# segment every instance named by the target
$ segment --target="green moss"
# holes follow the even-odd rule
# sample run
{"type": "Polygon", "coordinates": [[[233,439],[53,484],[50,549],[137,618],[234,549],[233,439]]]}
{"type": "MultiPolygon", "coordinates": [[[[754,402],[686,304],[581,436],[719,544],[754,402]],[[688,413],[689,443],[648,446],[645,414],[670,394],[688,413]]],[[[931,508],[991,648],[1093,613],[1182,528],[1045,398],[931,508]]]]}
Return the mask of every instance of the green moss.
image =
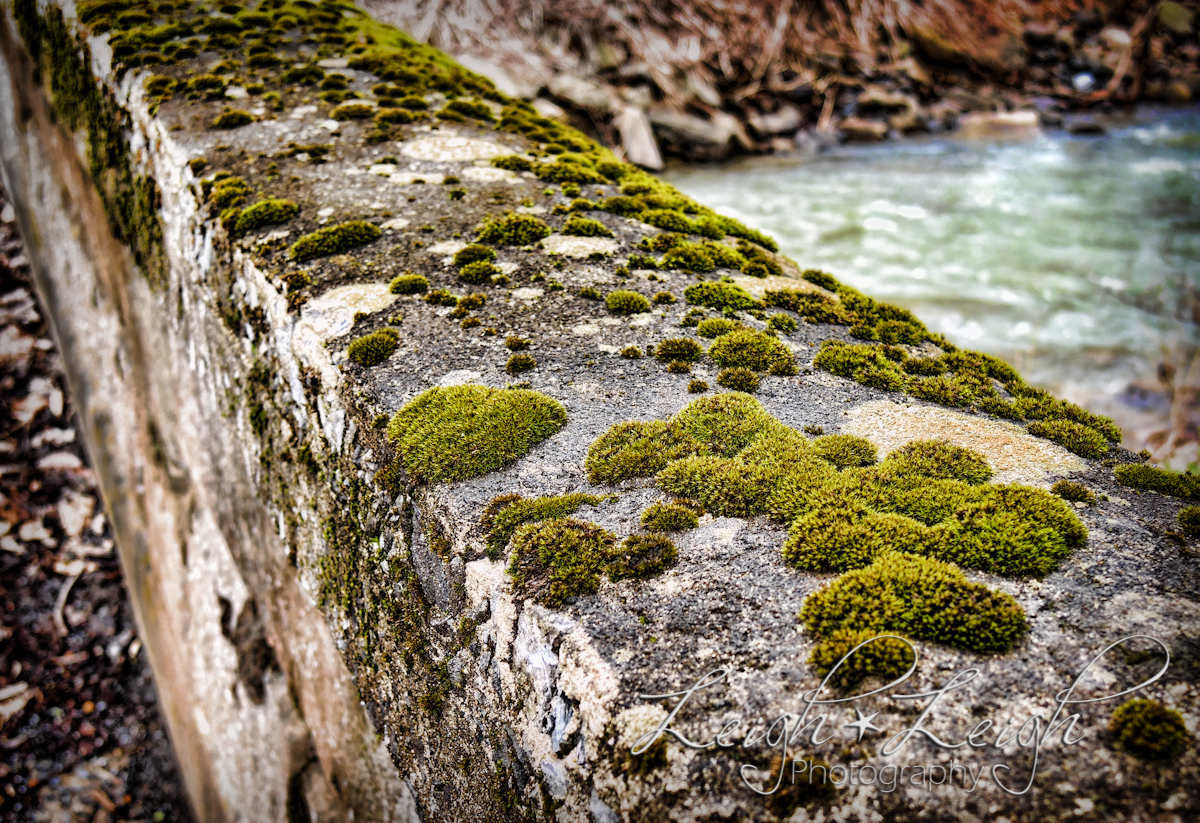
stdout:
{"type": "Polygon", "coordinates": [[[595,506],[601,502],[601,498],[589,494],[574,493],[563,495],[527,499],[515,494],[506,495],[493,499],[485,510],[481,526],[487,534],[488,556],[494,560],[502,557],[514,532],[521,526],[527,523],[559,519],[575,513],[582,505],[595,506]]]}
{"type": "Polygon", "coordinates": [[[1191,498],[1200,498],[1200,476],[1187,473],[1178,473],[1162,468],[1136,464],[1118,465],[1114,470],[1117,481],[1122,485],[1186,499],[1191,498]]]}
{"type": "Polygon", "coordinates": [[[667,372],[674,374],[690,374],[692,370],[692,366],[690,362],[681,360],[673,360],[667,363],[667,372]]]}
{"type": "Polygon", "coordinates": [[[1062,499],[1073,502],[1082,502],[1092,506],[1096,501],[1096,496],[1087,486],[1067,480],[1060,480],[1053,484],[1051,491],[1062,499]]]}
{"type": "Polygon", "coordinates": [[[352,221],[320,229],[299,239],[291,248],[291,259],[300,262],[319,257],[346,252],[353,248],[370,243],[383,235],[379,227],[364,221],[352,221]]]}
{"type": "Polygon", "coordinates": [[[767,371],[774,362],[781,359],[790,359],[791,355],[790,350],[777,338],[769,334],[751,329],[739,329],[719,336],[709,349],[709,357],[722,367],[747,369],[759,372],[767,371]]]}
{"type": "Polygon", "coordinates": [[[566,411],[558,402],[537,392],[526,390],[498,390],[475,385],[430,389],[405,405],[393,418],[388,427],[388,435],[410,475],[431,482],[462,480],[488,473],[510,464],[528,452],[530,448],[558,431],[566,423],[566,411]]]}
{"type": "Polygon", "coordinates": [[[532,356],[525,354],[512,354],[506,363],[505,369],[509,374],[514,376],[520,374],[530,371],[535,368],[537,364],[536,360],[532,356]]]}
{"type": "Polygon", "coordinates": [[[373,106],[363,103],[355,103],[351,102],[342,104],[337,106],[331,111],[330,116],[333,120],[340,121],[344,121],[368,119],[376,115],[376,110],[373,106]]]}
{"type": "Polygon", "coordinates": [[[398,345],[399,335],[394,329],[386,328],[358,338],[351,343],[347,350],[348,357],[354,362],[365,367],[378,365],[386,361],[395,351],[398,345]]]}
{"type": "Polygon", "coordinates": [[[756,307],[760,304],[746,291],[736,284],[720,282],[703,282],[690,285],[685,289],[684,296],[688,304],[699,305],[717,309],[748,309],[756,307]]]}
{"type": "Polygon", "coordinates": [[[516,336],[508,336],[505,341],[505,345],[508,350],[515,352],[523,351],[528,349],[530,345],[530,340],[516,336]]]}
{"type": "Polygon", "coordinates": [[[629,315],[650,311],[650,303],[644,296],[636,292],[628,290],[615,290],[607,295],[605,303],[609,310],[616,314],[629,315]]]}
{"type": "Polygon", "coordinates": [[[708,250],[696,244],[683,244],[669,250],[660,261],[659,266],[664,269],[682,270],[699,273],[705,273],[713,271],[716,267],[716,263],[708,250]]]}
{"type": "Polygon", "coordinates": [[[645,579],[657,575],[675,563],[677,556],[677,548],[668,538],[658,535],[634,535],[628,536],[616,549],[609,549],[605,552],[606,570],[609,577],[614,582],[625,579],[645,579]]]}
{"type": "Polygon", "coordinates": [[[455,306],[458,302],[458,298],[445,289],[437,289],[427,294],[424,299],[428,304],[439,306],[455,306]]]}
{"type": "Polygon", "coordinates": [[[430,284],[426,276],[410,273],[396,276],[389,285],[389,292],[393,294],[404,295],[422,294],[427,292],[430,284]]]}
{"type": "Polygon", "coordinates": [[[613,233],[602,223],[593,219],[572,215],[567,221],[562,230],[563,234],[567,235],[587,237],[612,237],[613,233]]]}
{"type": "Polygon", "coordinates": [[[1200,537],[1200,507],[1196,506],[1188,506],[1181,509],[1177,517],[1177,521],[1180,527],[1185,534],[1192,537],[1200,537]]]}
{"type": "Polygon", "coordinates": [[[689,382],[688,389],[689,393],[695,394],[707,392],[709,388],[709,384],[705,381],[696,379],[689,382]]]}
{"type": "Polygon", "coordinates": [[[509,569],[519,596],[535,600],[549,607],[560,607],[575,597],[594,593],[598,590],[605,567],[605,558],[611,553],[616,537],[597,525],[564,518],[524,524],[511,537],[512,557],[509,569]]]}
{"type": "Polygon", "coordinates": [[[1008,595],[971,582],[953,565],[932,559],[890,551],[867,567],[849,572],[807,598],[799,616],[808,630],[822,637],[847,629],[877,633],[900,633],[917,639],[982,653],[1002,652],[1014,647],[1026,629],[1025,616],[1020,606],[1008,595]]]}
{"type": "Polygon", "coordinates": [[[1114,711],[1109,724],[1109,730],[1118,747],[1143,760],[1164,763],[1176,760],[1192,741],[1180,712],[1169,709],[1157,701],[1139,698],[1131,700],[1114,711]]]}
{"type": "Polygon", "coordinates": [[[496,260],[497,254],[495,250],[487,246],[479,244],[471,244],[456,252],[453,259],[454,265],[462,267],[471,263],[480,262],[492,263],[496,260]]]}
{"type": "Polygon", "coordinates": [[[405,108],[389,107],[381,107],[375,114],[375,120],[376,124],[381,126],[402,125],[408,124],[420,119],[421,115],[415,114],[411,111],[405,108]]]}
{"type": "Polygon", "coordinates": [[[827,682],[836,689],[845,691],[853,688],[866,679],[875,678],[885,683],[893,681],[908,671],[915,661],[913,650],[909,644],[895,637],[879,636],[877,632],[866,630],[840,629],[832,632],[816,644],[808,660],[820,677],[825,677],[844,657],[861,644],[865,644],[838,666],[836,673],[827,682]]]}
{"type": "Polygon", "coordinates": [[[877,452],[873,443],[866,439],[855,435],[835,434],[820,436],[813,441],[814,449],[821,458],[839,468],[873,465],[877,459],[877,452]]]}
{"type": "Polygon", "coordinates": [[[1081,456],[1096,459],[1102,457],[1109,449],[1108,443],[1101,433],[1079,423],[1061,419],[1050,421],[1034,420],[1028,424],[1027,429],[1030,433],[1050,440],[1081,456]]]}
{"type": "Polygon", "coordinates": [[[676,424],[660,421],[627,421],[613,426],[590,446],[584,465],[591,483],[617,483],[636,478],[652,476],[667,466],[670,461],[695,454],[700,447],[676,424]]]}
{"type": "Polygon", "coordinates": [[[492,166],[503,169],[516,172],[522,172],[533,171],[535,164],[533,160],[517,155],[504,155],[506,156],[495,157],[490,161],[492,166]]]}
{"type": "Polygon", "coordinates": [[[209,199],[217,208],[222,210],[244,204],[253,192],[241,177],[230,176],[223,178],[215,178],[209,193],[209,199]]]}
{"type": "Polygon", "coordinates": [[[950,479],[973,485],[985,483],[992,477],[992,469],[982,455],[965,448],[937,440],[911,442],[889,454],[886,463],[890,472],[895,475],[918,476],[931,479],[950,479]]]}
{"type": "Polygon", "coordinates": [[[701,337],[708,339],[714,339],[723,335],[743,328],[741,324],[736,321],[724,318],[711,318],[702,321],[698,324],[696,333],[701,337]]]}
{"type": "Polygon", "coordinates": [[[551,234],[551,229],[545,222],[531,215],[513,213],[509,212],[499,218],[489,218],[476,229],[480,241],[499,244],[522,246],[536,243],[551,234]]]}
{"type": "Polygon", "coordinates": [[[642,351],[639,347],[633,346],[628,346],[621,349],[620,354],[621,357],[632,359],[640,359],[643,355],[642,351]]]}
{"type": "Polygon", "coordinates": [[[752,370],[741,367],[732,367],[720,370],[717,379],[718,385],[736,391],[752,394],[758,390],[761,378],[752,370]]]}
{"type": "Polygon", "coordinates": [[[459,273],[461,278],[466,282],[473,285],[482,285],[491,282],[493,276],[500,274],[501,270],[491,263],[481,260],[464,265],[459,273]]]}
{"type": "Polygon", "coordinates": [[[261,228],[262,226],[279,224],[289,221],[299,214],[299,206],[289,200],[281,199],[267,199],[256,203],[242,211],[235,222],[234,229],[237,234],[241,234],[261,228]]]}
{"type": "Polygon", "coordinates": [[[643,512],[641,519],[641,525],[651,532],[672,532],[693,529],[698,526],[698,517],[695,511],[682,505],[658,502],[652,505],[643,512]]]}
{"type": "Polygon", "coordinates": [[[668,305],[676,303],[677,299],[674,294],[664,291],[659,291],[652,298],[652,302],[656,305],[668,305]]]}
{"type": "Polygon", "coordinates": [[[784,333],[793,333],[798,327],[797,321],[788,314],[778,313],[771,316],[768,322],[768,327],[774,330],[784,333]]]}
{"type": "Polygon", "coordinates": [[[670,338],[661,342],[655,349],[655,357],[661,362],[669,363],[675,361],[694,362],[700,358],[704,353],[702,346],[695,340],[688,338],[670,338]]]}
{"type": "Polygon", "coordinates": [[[976,398],[970,387],[962,383],[957,377],[950,375],[939,375],[931,377],[914,377],[909,380],[906,387],[908,392],[915,397],[948,406],[965,407],[976,398]]]}
{"type": "Polygon", "coordinates": [[[222,112],[218,117],[214,119],[211,125],[216,129],[231,129],[246,125],[255,122],[254,116],[245,111],[230,108],[222,112]]]}

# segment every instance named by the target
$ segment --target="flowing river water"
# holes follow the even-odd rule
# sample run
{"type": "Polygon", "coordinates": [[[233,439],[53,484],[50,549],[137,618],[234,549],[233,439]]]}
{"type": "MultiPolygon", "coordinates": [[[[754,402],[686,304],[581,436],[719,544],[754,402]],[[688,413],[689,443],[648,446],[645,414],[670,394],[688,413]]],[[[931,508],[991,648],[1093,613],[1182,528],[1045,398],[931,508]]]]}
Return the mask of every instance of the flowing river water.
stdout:
{"type": "MultiPolygon", "coordinates": [[[[1060,131],[1023,142],[985,142],[941,136],[870,146],[843,146],[812,156],[756,158],[721,167],[689,167],[670,171],[665,178],[696,199],[773,235],[802,267],[822,268],[874,297],[904,306],[959,345],[998,355],[1018,367],[1027,380],[1117,419],[1126,433],[1125,445],[1137,450],[1166,426],[1171,400],[1158,375],[1200,342],[1196,300],[1200,292],[1200,111],[1141,111],[1113,127],[1106,136],[1073,137],[1060,131]]],[[[1193,449],[1185,449],[1172,464],[1191,464],[1193,449]]]]}

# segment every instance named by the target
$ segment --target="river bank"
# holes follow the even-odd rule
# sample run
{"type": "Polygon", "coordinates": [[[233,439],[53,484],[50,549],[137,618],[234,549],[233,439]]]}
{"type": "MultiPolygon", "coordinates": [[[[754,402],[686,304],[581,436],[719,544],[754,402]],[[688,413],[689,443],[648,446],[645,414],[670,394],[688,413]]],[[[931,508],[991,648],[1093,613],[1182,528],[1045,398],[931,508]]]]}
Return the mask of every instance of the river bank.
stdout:
{"type": "Polygon", "coordinates": [[[960,135],[927,136],[887,145],[834,147],[818,155],[749,159],[722,166],[677,166],[665,176],[688,194],[773,235],[801,266],[836,271],[854,286],[904,306],[955,341],[1001,357],[1017,366],[1034,383],[1117,420],[1131,450],[1149,449],[1158,461],[1181,470],[1196,462],[1196,405],[1200,248],[1196,232],[1200,222],[1200,111],[1145,107],[1107,123],[1108,137],[1084,137],[1057,130],[1021,142],[965,139],[960,135]]]}
{"type": "Polygon", "coordinates": [[[745,7],[682,0],[653,7],[639,3],[616,5],[575,0],[551,5],[532,0],[496,7],[467,0],[367,0],[371,13],[454,55],[466,67],[490,77],[503,92],[533,101],[543,115],[569,122],[616,148],[629,161],[657,171],[670,156],[693,161],[719,161],[743,154],[780,153],[849,141],[877,142],[909,135],[955,131],[984,136],[1062,127],[1074,133],[1101,133],[1105,118],[1139,102],[1187,103],[1200,95],[1200,51],[1193,3],[1135,1],[1126,3],[1046,2],[1033,4],[958,2],[925,6],[887,1],[875,4],[755,4],[745,7]]]}

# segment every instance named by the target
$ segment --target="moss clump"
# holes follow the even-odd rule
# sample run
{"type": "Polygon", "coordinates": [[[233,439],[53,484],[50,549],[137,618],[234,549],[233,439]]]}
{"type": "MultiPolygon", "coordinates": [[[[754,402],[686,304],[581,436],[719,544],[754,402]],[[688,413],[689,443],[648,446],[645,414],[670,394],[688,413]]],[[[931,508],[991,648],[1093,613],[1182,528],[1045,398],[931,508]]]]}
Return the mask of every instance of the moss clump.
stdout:
{"type": "Polygon", "coordinates": [[[507,155],[493,158],[491,159],[491,165],[498,168],[510,171],[519,172],[532,171],[535,164],[533,160],[517,155],[507,155]]]}
{"type": "Polygon", "coordinates": [[[643,353],[639,347],[633,346],[628,346],[621,349],[620,354],[621,357],[631,359],[638,359],[642,357],[643,353]]]}
{"type": "Polygon", "coordinates": [[[688,303],[694,305],[700,305],[721,310],[726,309],[738,310],[756,308],[759,304],[750,293],[736,284],[720,282],[704,282],[692,284],[685,289],[684,296],[688,303]]]}
{"type": "Polygon", "coordinates": [[[651,532],[672,532],[693,529],[698,526],[698,517],[695,511],[682,505],[658,502],[647,508],[643,513],[641,519],[641,525],[651,532]]]}
{"type": "Polygon", "coordinates": [[[446,289],[437,289],[427,294],[424,299],[427,303],[437,306],[455,306],[459,302],[459,298],[453,295],[446,289]]]}
{"type": "Polygon", "coordinates": [[[1096,501],[1096,495],[1087,487],[1081,484],[1067,480],[1058,480],[1051,488],[1052,493],[1070,502],[1082,502],[1092,506],[1096,501]]]}
{"type": "Polygon", "coordinates": [[[509,357],[505,367],[508,374],[515,376],[530,371],[535,368],[537,364],[536,359],[527,354],[514,354],[509,357]]]}
{"type": "Polygon", "coordinates": [[[575,597],[594,593],[598,590],[607,557],[616,542],[615,536],[598,526],[577,520],[562,518],[547,521],[528,523],[518,528],[511,537],[512,557],[509,569],[519,594],[550,607],[560,607],[575,597]]]}
{"type": "Polygon", "coordinates": [[[1157,701],[1145,699],[1133,699],[1116,709],[1110,720],[1109,729],[1118,747],[1143,760],[1165,763],[1173,761],[1181,755],[1189,743],[1190,738],[1180,712],[1169,709],[1157,701]]]}
{"type": "Polygon", "coordinates": [[[428,280],[425,276],[411,273],[396,276],[390,283],[389,290],[391,294],[405,295],[422,294],[427,292],[430,284],[428,280]]]}
{"type": "Polygon", "coordinates": [[[699,273],[705,273],[713,271],[716,267],[716,263],[709,251],[696,244],[682,244],[672,249],[665,254],[660,262],[660,267],[664,269],[681,270],[699,273]]]}
{"type": "Polygon", "coordinates": [[[809,662],[821,677],[826,676],[841,661],[836,673],[828,681],[835,689],[846,690],[853,688],[867,678],[876,678],[884,682],[892,682],[909,670],[915,661],[913,650],[909,644],[895,637],[879,636],[877,632],[866,630],[840,629],[832,632],[814,647],[809,662]],[[861,645],[865,643],[843,662],[842,658],[861,645]]]}
{"type": "Polygon", "coordinates": [[[660,291],[653,296],[652,301],[655,305],[668,305],[673,304],[678,301],[674,294],[664,291],[660,291]]]}
{"type": "Polygon", "coordinates": [[[670,338],[661,342],[655,349],[655,357],[661,362],[669,363],[679,361],[691,363],[699,359],[704,353],[702,346],[695,340],[688,338],[670,338]]]}
{"type": "Polygon", "coordinates": [[[1177,517],[1177,521],[1180,527],[1185,534],[1192,537],[1200,537],[1200,507],[1194,506],[1189,506],[1182,508],[1177,517]]]}
{"type": "Polygon", "coordinates": [[[692,369],[691,363],[681,360],[673,360],[667,363],[667,369],[668,373],[677,374],[687,374],[691,373],[692,369]]]}
{"type": "Polygon", "coordinates": [[[219,209],[225,209],[241,205],[249,199],[252,191],[246,182],[240,177],[230,175],[222,177],[221,175],[226,173],[218,173],[211,182],[211,187],[203,186],[210,181],[203,182],[201,186],[207,188],[209,200],[219,209]]]}
{"type": "Polygon", "coordinates": [[[617,548],[608,550],[604,556],[607,561],[606,570],[609,577],[614,582],[625,579],[644,579],[657,575],[675,563],[677,556],[677,549],[669,539],[658,535],[635,535],[628,536],[617,548]]]}
{"type": "Polygon", "coordinates": [[[373,106],[363,103],[345,103],[335,107],[330,114],[331,118],[338,121],[343,121],[369,119],[376,114],[376,110],[373,106]]]}
{"type": "Polygon", "coordinates": [[[351,343],[347,350],[347,354],[350,359],[361,366],[368,367],[378,365],[386,361],[395,351],[398,345],[399,336],[395,329],[386,328],[358,338],[351,343]]]}
{"type": "Polygon", "coordinates": [[[736,321],[724,318],[711,318],[700,321],[696,330],[698,336],[708,339],[714,339],[729,333],[743,328],[741,324],[736,321]]]}
{"type": "Polygon", "coordinates": [[[849,629],[874,633],[900,633],[919,639],[982,653],[1003,652],[1013,647],[1027,629],[1024,612],[1011,596],[969,581],[956,566],[936,560],[897,552],[888,552],[868,567],[849,572],[809,597],[801,610],[800,618],[808,630],[824,638],[849,629]]]}
{"type": "Polygon", "coordinates": [[[673,460],[695,454],[699,447],[678,425],[660,421],[627,421],[614,426],[591,444],[585,463],[589,481],[593,483],[616,483],[635,478],[652,476],[664,468],[673,460]]]}
{"type": "Polygon", "coordinates": [[[1050,440],[1081,456],[1096,459],[1107,453],[1109,446],[1104,436],[1095,430],[1074,421],[1060,419],[1051,421],[1035,420],[1029,423],[1027,428],[1030,433],[1050,440]]]}
{"type": "Polygon", "coordinates": [[[792,333],[798,328],[798,324],[796,320],[789,315],[781,313],[776,313],[769,318],[768,323],[768,327],[774,330],[784,333],[792,333]]]}
{"type": "Polygon", "coordinates": [[[537,392],[518,389],[500,390],[474,385],[430,389],[411,401],[395,414],[388,426],[388,435],[410,475],[429,482],[461,480],[481,475],[510,464],[528,452],[530,448],[558,431],[566,423],[566,411],[558,402],[537,392]]]}
{"type": "Polygon", "coordinates": [[[437,113],[438,118],[450,120],[460,120],[464,118],[472,118],[489,122],[494,120],[494,116],[490,107],[482,101],[474,100],[457,99],[449,101],[443,109],[437,113]],[[458,115],[456,117],[447,115],[458,115]]]}
{"type": "Polygon", "coordinates": [[[791,359],[791,352],[777,337],[751,329],[739,329],[718,337],[709,349],[709,356],[719,365],[729,368],[741,368],[759,372],[767,371],[776,360],[791,359]]]}
{"type": "Polygon", "coordinates": [[[531,215],[512,213],[507,213],[499,218],[488,219],[476,229],[479,240],[490,243],[519,246],[530,245],[543,239],[551,234],[551,229],[545,222],[531,215]]]}
{"type": "Polygon", "coordinates": [[[932,479],[954,480],[971,485],[986,483],[993,475],[992,469],[983,456],[969,449],[941,441],[913,441],[894,451],[886,459],[891,472],[896,475],[917,476],[932,479]]]}
{"type": "Polygon", "coordinates": [[[813,442],[816,453],[823,459],[839,468],[857,467],[873,465],[877,460],[877,450],[873,443],[864,438],[853,435],[836,434],[817,437],[813,442]]]}
{"type": "Polygon", "coordinates": [[[237,128],[255,122],[254,116],[244,110],[228,109],[217,116],[212,123],[212,128],[225,130],[237,128]]]}
{"type": "Polygon", "coordinates": [[[375,115],[375,121],[377,125],[384,126],[409,124],[421,118],[421,115],[415,114],[411,111],[405,108],[389,107],[381,107],[375,115]]]}
{"type": "Polygon", "coordinates": [[[758,390],[760,383],[760,377],[754,371],[740,367],[734,367],[721,370],[718,375],[717,380],[718,385],[736,391],[752,394],[758,390]]]}
{"type": "Polygon", "coordinates": [[[513,335],[506,338],[505,343],[506,348],[513,352],[517,352],[527,350],[530,345],[530,340],[513,335]]]}
{"type": "Polygon", "coordinates": [[[490,502],[480,523],[488,536],[488,554],[491,559],[498,559],[502,556],[514,532],[523,524],[563,518],[575,513],[582,505],[596,506],[601,502],[601,498],[588,494],[575,493],[563,495],[527,499],[515,494],[501,496],[490,502]]]}
{"type": "Polygon", "coordinates": [[[854,319],[851,313],[839,302],[827,295],[809,292],[783,290],[781,291],[767,291],[764,295],[764,301],[766,305],[793,311],[809,322],[850,325],[854,319]]]}
{"type": "Polygon", "coordinates": [[[688,393],[697,394],[707,392],[709,388],[709,384],[705,381],[697,379],[689,382],[688,387],[688,393]]]}
{"type": "Polygon", "coordinates": [[[585,237],[612,237],[614,233],[599,221],[573,214],[567,221],[562,230],[562,234],[585,237]]]}
{"type": "Polygon", "coordinates": [[[628,290],[615,290],[607,295],[605,302],[608,309],[616,314],[623,315],[631,315],[650,311],[650,303],[644,296],[636,292],[628,290]]]}
{"type": "Polygon", "coordinates": [[[379,227],[365,221],[352,221],[320,229],[299,239],[291,248],[291,259],[301,262],[318,257],[346,252],[353,248],[372,242],[380,237],[382,233],[379,227]]]}
{"type": "Polygon", "coordinates": [[[493,276],[501,274],[501,270],[490,262],[486,262],[481,260],[464,265],[460,271],[460,277],[466,282],[473,285],[482,285],[491,282],[493,276]]]}
{"type": "Polygon", "coordinates": [[[239,234],[255,230],[263,226],[284,223],[294,218],[300,211],[299,206],[289,200],[281,199],[267,199],[254,204],[242,211],[235,222],[234,231],[239,234]]]}
{"type": "Polygon", "coordinates": [[[1122,485],[1185,499],[1200,498],[1200,476],[1187,473],[1178,473],[1166,469],[1138,464],[1118,465],[1114,470],[1117,481],[1122,485]]]}
{"type": "Polygon", "coordinates": [[[496,251],[490,247],[480,244],[470,244],[454,254],[453,261],[454,265],[461,267],[473,263],[480,262],[491,263],[495,261],[497,257],[496,251]]]}

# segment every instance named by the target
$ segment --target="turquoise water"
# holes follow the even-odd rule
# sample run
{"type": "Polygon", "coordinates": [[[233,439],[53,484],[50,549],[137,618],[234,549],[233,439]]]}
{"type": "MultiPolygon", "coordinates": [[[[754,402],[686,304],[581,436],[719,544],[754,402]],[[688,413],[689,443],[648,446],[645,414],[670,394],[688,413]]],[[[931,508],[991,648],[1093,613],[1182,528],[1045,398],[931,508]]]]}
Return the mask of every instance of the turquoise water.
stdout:
{"type": "Polygon", "coordinates": [[[1032,142],[997,144],[943,138],[861,147],[844,147],[803,158],[757,158],[721,167],[694,167],[668,172],[667,180],[699,200],[773,235],[800,266],[824,269],[874,297],[902,305],[960,345],[999,355],[1018,367],[1030,381],[1108,413],[1164,411],[1154,368],[1180,341],[1200,339],[1196,325],[1180,321],[1181,292],[1200,285],[1200,112],[1155,113],[1147,110],[1101,137],[1044,136],[1032,142]]]}

